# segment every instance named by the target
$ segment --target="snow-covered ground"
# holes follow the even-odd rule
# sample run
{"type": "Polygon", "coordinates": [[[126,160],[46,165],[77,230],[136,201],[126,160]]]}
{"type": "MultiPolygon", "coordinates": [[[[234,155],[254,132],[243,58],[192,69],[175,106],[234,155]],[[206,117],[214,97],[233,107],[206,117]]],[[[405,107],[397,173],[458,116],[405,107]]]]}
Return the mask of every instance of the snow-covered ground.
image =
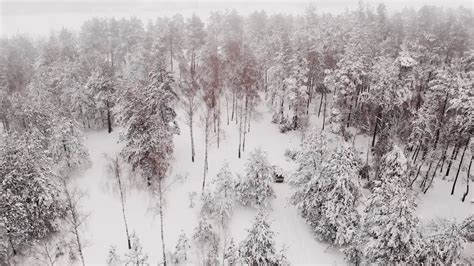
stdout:
{"type": "MultiPolygon", "coordinates": [[[[105,131],[91,131],[86,134],[86,142],[92,162],[92,167],[75,177],[72,184],[88,194],[81,202],[83,212],[89,214],[87,221],[83,229],[83,239],[85,243],[84,253],[86,264],[105,264],[110,245],[116,246],[120,253],[127,251],[125,230],[123,223],[119,196],[109,188],[110,179],[106,169],[107,161],[105,155],[112,156],[120,151],[122,145],[118,143],[119,129],[110,134],[105,131]]],[[[181,134],[175,137],[175,159],[166,182],[171,183],[165,193],[164,225],[166,249],[173,252],[179,236],[183,231],[190,239],[198,221],[199,207],[199,196],[195,198],[196,206],[191,209],[189,194],[195,192],[200,195],[202,183],[204,150],[200,125],[196,124],[195,136],[196,150],[196,163],[191,162],[190,144],[188,128],[180,122],[181,134]]],[[[296,165],[284,157],[284,151],[288,148],[297,148],[301,141],[301,132],[279,133],[277,126],[270,123],[270,114],[262,104],[253,118],[250,132],[247,136],[246,147],[241,159],[237,159],[238,135],[235,121],[226,126],[225,118],[222,127],[226,136],[220,144],[220,149],[213,145],[210,151],[208,181],[211,182],[224,162],[228,162],[233,173],[243,174],[248,153],[255,148],[260,148],[267,152],[270,163],[281,166],[290,174],[296,165]]],[[[316,240],[302,218],[298,214],[296,208],[288,202],[293,190],[286,183],[278,184],[274,183],[277,198],[273,200],[270,215],[272,229],[276,232],[277,248],[285,247],[287,257],[292,264],[345,264],[342,253],[326,244],[316,240]]],[[[126,209],[130,231],[135,232],[140,239],[151,265],[155,265],[161,261],[161,247],[159,219],[155,205],[158,199],[141,190],[128,188],[126,200],[126,209]]],[[[425,194],[420,195],[418,213],[423,223],[435,217],[443,217],[459,221],[474,213],[474,205],[468,200],[462,204],[460,198],[465,186],[464,180],[459,182],[454,196],[450,196],[451,182],[436,180],[433,188],[425,194]]],[[[230,225],[230,232],[236,243],[244,238],[256,211],[239,205],[235,210],[230,225]]],[[[365,154],[368,139],[360,136],[356,141],[356,145],[365,154]]],[[[313,115],[312,124],[318,126],[322,121],[313,115]]],[[[461,178],[465,179],[465,172],[461,178]]]]}

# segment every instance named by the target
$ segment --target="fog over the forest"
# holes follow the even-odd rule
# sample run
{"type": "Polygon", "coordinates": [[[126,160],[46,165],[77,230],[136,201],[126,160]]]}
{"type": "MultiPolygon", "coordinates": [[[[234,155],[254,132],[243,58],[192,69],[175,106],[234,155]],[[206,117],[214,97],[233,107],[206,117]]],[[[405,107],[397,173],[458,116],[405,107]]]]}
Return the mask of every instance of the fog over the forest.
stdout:
{"type": "Polygon", "coordinates": [[[0,0],[0,266],[27,265],[126,265],[211,265],[474,265],[474,0],[193,0],[0,0]]]}
{"type": "MultiPolygon", "coordinates": [[[[10,1],[0,0],[0,36],[10,36],[16,34],[27,34],[33,36],[45,35],[62,27],[73,29],[78,29],[86,19],[93,17],[137,17],[146,22],[160,16],[170,16],[179,13],[185,16],[196,14],[206,19],[211,11],[234,9],[244,15],[257,10],[263,10],[270,14],[275,13],[302,14],[309,5],[313,5],[320,12],[338,13],[353,9],[357,6],[359,1],[353,0],[281,1],[258,0],[254,1],[231,1],[219,0],[205,1],[201,0],[195,1],[156,1],[152,2],[146,1],[124,0],[119,1],[101,0],[97,1],[83,0],[48,1],[42,0],[30,0],[10,1]]],[[[389,12],[395,12],[407,7],[417,9],[425,5],[432,5],[450,8],[456,8],[460,6],[472,8],[473,4],[471,0],[423,0],[419,1],[399,0],[388,1],[378,0],[366,0],[365,3],[375,8],[380,3],[384,3],[389,12]]]]}

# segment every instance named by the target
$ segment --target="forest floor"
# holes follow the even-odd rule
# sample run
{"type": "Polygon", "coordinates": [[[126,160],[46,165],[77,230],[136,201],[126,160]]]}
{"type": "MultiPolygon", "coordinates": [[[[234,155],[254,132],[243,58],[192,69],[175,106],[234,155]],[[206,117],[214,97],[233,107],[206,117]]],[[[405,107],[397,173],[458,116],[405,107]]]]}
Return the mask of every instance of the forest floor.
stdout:
{"type": "MultiPolygon", "coordinates": [[[[267,107],[262,104],[252,116],[250,132],[246,136],[245,150],[242,154],[242,158],[237,158],[238,130],[234,120],[227,125],[225,110],[222,117],[222,129],[225,136],[221,139],[219,149],[215,144],[211,146],[209,153],[209,171],[207,177],[207,185],[211,182],[224,162],[228,162],[231,170],[234,174],[243,174],[248,155],[254,148],[260,148],[267,153],[270,164],[282,167],[288,173],[284,183],[273,184],[277,196],[272,202],[272,210],[270,211],[271,227],[276,233],[277,249],[285,248],[287,257],[292,264],[345,264],[342,253],[336,249],[315,239],[309,227],[298,214],[296,208],[289,201],[292,191],[287,182],[289,176],[296,167],[295,163],[284,156],[285,150],[298,148],[302,137],[300,132],[280,133],[277,126],[271,123],[271,115],[267,107]]],[[[108,174],[106,156],[117,155],[122,146],[119,142],[119,128],[109,134],[104,130],[86,132],[86,145],[89,150],[92,166],[84,172],[74,177],[71,184],[84,192],[85,196],[80,203],[82,212],[89,215],[82,229],[82,238],[85,243],[84,254],[86,264],[105,264],[110,246],[116,246],[121,255],[128,250],[119,196],[111,190],[110,184],[114,181],[108,174]]],[[[173,252],[179,236],[183,231],[191,239],[199,218],[200,202],[203,174],[204,145],[201,126],[198,122],[195,126],[196,161],[191,163],[189,128],[179,120],[181,134],[174,137],[175,148],[173,165],[165,184],[164,224],[166,249],[173,252]],[[189,194],[196,192],[195,207],[190,207],[191,200],[189,194]]],[[[154,266],[162,260],[159,216],[156,207],[157,197],[136,188],[129,188],[126,197],[126,208],[129,230],[138,236],[145,252],[149,255],[149,263],[154,266]]],[[[473,192],[463,204],[460,199],[465,187],[465,172],[461,174],[454,196],[449,195],[452,183],[438,178],[427,193],[419,195],[417,213],[424,224],[434,218],[444,218],[459,221],[474,213],[473,192]]],[[[245,230],[250,226],[256,210],[236,205],[229,231],[236,244],[247,235],[245,230]]],[[[365,158],[369,137],[360,135],[355,139],[355,145],[361,153],[361,157],[365,158]]],[[[320,128],[322,121],[314,112],[311,116],[311,125],[320,128]]],[[[193,252],[190,262],[199,263],[198,252],[193,252]]],[[[456,170],[458,165],[453,164],[456,170]]],[[[468,255],[467,249],[463,252],[468,255]]]]}

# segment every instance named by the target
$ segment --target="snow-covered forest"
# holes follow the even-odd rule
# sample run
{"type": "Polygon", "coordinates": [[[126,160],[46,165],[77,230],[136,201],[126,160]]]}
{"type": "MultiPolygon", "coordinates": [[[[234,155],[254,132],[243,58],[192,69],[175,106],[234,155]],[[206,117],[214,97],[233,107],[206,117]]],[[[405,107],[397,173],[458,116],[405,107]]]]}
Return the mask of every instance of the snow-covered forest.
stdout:
{"type": "Polygon", "coordinates": [[[91,17],[77,30],[65,28],[40,37],[17,34],[0,39],[0,265],[197,265],[400,264],[449,265],[474,263],[474,196],[472,163],[474,152],[474,19],[472,9],[425,6],[419,9],[387,10],[383,4],[372,6],[360,1],[359,7],[336,14],[319,12],[312,4],[298,15],[270,14],[260,10],[245,15],[231,9],[213,12],[206,17],[177,15],[144,21],[138,18],[91,17]]]}

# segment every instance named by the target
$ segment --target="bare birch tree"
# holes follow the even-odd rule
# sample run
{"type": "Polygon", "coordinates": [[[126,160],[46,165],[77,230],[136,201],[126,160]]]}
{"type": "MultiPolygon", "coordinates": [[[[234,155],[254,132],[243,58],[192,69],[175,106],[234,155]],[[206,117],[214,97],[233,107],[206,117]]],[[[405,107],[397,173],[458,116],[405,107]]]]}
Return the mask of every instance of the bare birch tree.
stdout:
{"type": "Polygon", "coordinates": [[[125,194],[126,196],[125,186],[123,182],[122,172],[121,161],[120,157],[117,154],[116,156],[112,158],[108,158],[108,169],[110,173],[113,177],[115,182],[116,182],[115,187],[120,197],[121,206],[123,219],[124,223],[126,236],[127,240],[128,249],[131,249],[131,241],[129,231],[126,214],[125,207],[125,200],[126,202],[125,194]]]}

